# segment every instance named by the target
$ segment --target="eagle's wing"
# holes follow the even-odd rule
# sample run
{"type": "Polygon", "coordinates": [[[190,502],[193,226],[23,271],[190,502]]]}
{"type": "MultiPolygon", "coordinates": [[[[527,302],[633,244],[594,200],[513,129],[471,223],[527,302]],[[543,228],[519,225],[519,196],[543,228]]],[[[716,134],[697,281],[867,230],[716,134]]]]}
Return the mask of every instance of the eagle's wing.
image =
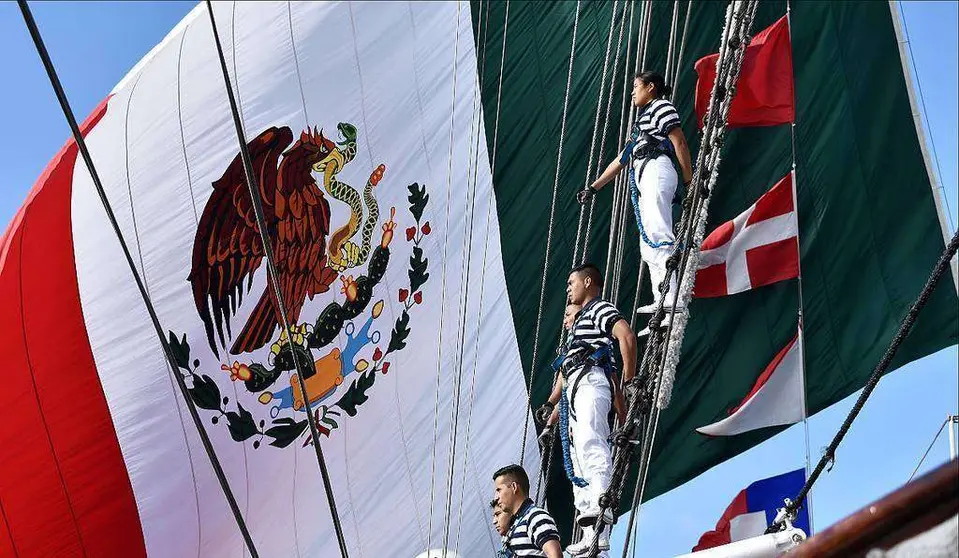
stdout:
{"type": "MultiPolygon", "coordinates": [[[[192,268],[188,278],[192,285],[196,307],[204,324],[209,343],[214,352],[219,355],[214,337],[214,327],[221,346],[225,346],[224,329],[230,337],[230,319],[235,313],[245,291],[249,292],[255,270],[259,267],[264,253],[246,180],[241,156],[237,154],[220,179],[213,183],[213,191],[201,216],[193,247],[192,268]],[[247,283],[245,289],[242,284],[245,279],[247,283]]],[[[264,218],[269,239],[275,238],[276,230],[275,201],[278,161],[283,151],[294,139],[289,127],[272,127],[250,141],[248,145],[263,204],[264,218]]]]}

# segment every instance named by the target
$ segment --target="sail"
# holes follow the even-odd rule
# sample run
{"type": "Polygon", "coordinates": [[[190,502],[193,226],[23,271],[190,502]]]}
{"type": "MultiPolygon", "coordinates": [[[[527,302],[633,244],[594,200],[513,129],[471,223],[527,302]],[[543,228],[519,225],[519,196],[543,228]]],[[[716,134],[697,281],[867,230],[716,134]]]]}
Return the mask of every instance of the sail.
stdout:
{"type": "MultiPolygon", "coordinates": [[[[856,2],[828,3],[792,1],[791,34],[796,93],[796,169],[808,408],[814,414],[862,387],[945,246],[929,178],[912,117],[890,7],[885,3],[856,2]]],[[[547,367],[560,325],[566,274],[572,262],[579,210],[573,197],[615,156],[621,141],[623,74],[630,27],[635,50],[643,2],[634,5],[634,22],[619,40],[623,2],[581,3],[565,133],[561,135],[561,120],[576,8],[575,3],[535,4],[510,3],[502,95],[496,94],[505,6],[492,4],[483,96],[488,129],[494,125],[495,107],[501,106],[494,178],[501,226],[511,234],[502,237],[507,282],[525,371],[534,371],[532,401],[545,400],[551,379],[547,367]],[[592,134],[598,120],[603,131],[606,103],[597,103],[606,59],[615,89],[603,153],[591,159],[592,134]],[[532,363],[539,287],[545,261],[549,267],[537,361],[532,363]],[[550,215],[558,150],[562,146],[557,205],[550,215]],[[552,223],[553,245],[547,255],[543,240],[552,223]],[[613,71],[618,45],[620,67],[613,71]]],[[[734,295],[694,301],[670,405],[660,417],[645,499],[657,496],[778,433],[783,427],[768,428],[734,437],[707,438],[694,430],[727,417],[778,351],[796,335],[799,295],[795,278],[734,295]]],[[[789,126],[739,128],[728,132],[707,231],[743,212],[792,168],[792,137],[789,126]]],[[[692,62],[717,51],[725,7],[722,3],[694,2],[684,38],[686,3],[681,2],[674,48],[684,54],[678,65],[675,100],[694,153],[698,142],[694,101],[697,78],[692,62]]],[[[943,281],[898,353],[892,369],[959,341],[955,282],[943,281]]],[[[641,69],[665,71],[674,3],[653,3],[648,52],[641,69]]],[[[603,267],[607,262],[611,196],[604,191],[597,198],[586,258],[603,267]]],[[[617,306],[624,311],[633,307],[640,258],[633,220],[627,222],[625,257],[617,306]]],[[[560,470],[553,473],[549,487],[551,509],[563,526],[571,516],[569,486],[560,470]]],[[[761,3],[752,29],[755,34],[786,15],[786,1],[761,3]]],[[[628,481],[620,510],[628,510],[635,474],[628,481]]],[[[487,14],[474,2],[474,25],[487,14]]],[[[640,303],[649,301],[648,279],[640,303]]]]}
{"type": "MultiPolygon", "coordinates": [[[[493,471],[520,461],[536,480],[540,457],[528,411],[546,399],[580,213],[573,196],[616,154],[624,136],[624,106],[644,7],[652,6],[648,52],[640,68],[665,71],[671,27],[675,27],[676,103],[694,153],[697,147],[694,61],[717,51],[725,6],[707,2],[683,3],[673,26],[673,2],[214,3],[216,20],[277,263],[277,285],[269,281],[206,6],[200,5],[127,75],[82,127],[123,237],[175,356],[169,367],[122,250],[73,141],[52,160],[0,242],[0,327],[9,397],[0,409],[4,475],[0,479],[0,555],[244,556],[244,544],[172,374],[183,376],[260,556],[335,556],[339,553],[306,419],[307,400],[314,413],[349,553],[360,556],[487,555],[500,546],[487,518],[493,471]],[[283,334],[273,287],[281,293],[293,330],[283,334]],[[302,372],[307,397],[296,388],[302,372]]],[[[777,433],[780,426],[722,438],[704,438],[695,428],[722,421],[756,382],[758,374],[795,335],[801,303],[808,407],[816,413],[862,386],[944,246],[930,181],[913,121],[888,4],[793,2],[790,22],[796,94],[796,197],[803,299],[793,278],[728,296],[695,299],[670,405],[661,416],[645,497],[661,494],[777,433]]],[[[741,214],[793,167],[790,125],[730,131],[710,212],[710,229],[741,214]]],[[[894,368],[959,341],[955,283],[943,282],[898,353],[894,368]]],[[[616,305],[626,314],[649,299],[648,285],[635,300],[639,254],[633,222],[627,219],[616,305]]],[[[602,192],[586,234],[587,258],[608,270],[611,195],[602,192]]],[[[570,489],[556,455],[546,485],[550,510],[563,530],[571,523],[570,489]]],[[[787,4],[779,0],[760,5],[754,32],[783,18],[787,4]]]]}
{"type": "MultiPolygon", "coordinates": [[[[502,432],[518,432],[527,416],[525,390],[505,281],[477,81],[477,66],[468,5],[405,3],[215,3],[218,30],[252,156],[292,334],[283,333],[240,161],[237,140],[206,5],[200,4],[126,76],[83,126],[87,144],[135,265],[176,357],[171,370],[89,173],[71,140],[50,164],[3,238],[0,262],[1,322],[9,399],[0,412],[4,473],[0,482],[0,556],[244,556],[248,553],[172,374],[183,375],[260,556],[339,556],[292,357],[299,357],[347,544],[352,556],[415,556],[441,548],[450,556],[499,548],[488,520],[493,471],[519,458],[520,447],[502,442],[502,432]]],[[[526,463],[536,467],[535,437],[530,437],[526,463]]]]}

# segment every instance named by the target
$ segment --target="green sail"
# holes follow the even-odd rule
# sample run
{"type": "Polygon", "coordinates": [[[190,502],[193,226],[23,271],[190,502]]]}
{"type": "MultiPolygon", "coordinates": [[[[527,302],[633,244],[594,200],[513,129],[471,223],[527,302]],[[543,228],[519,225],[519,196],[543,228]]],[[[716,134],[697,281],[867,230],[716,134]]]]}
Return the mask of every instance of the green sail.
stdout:
{"type": "MultiPolygon", "coordinates": [[[[813,414],[862,388],[944,247],[943,234],[911,110],[890,5],[884,2],[793,2],[791,16],[797,107],[796,151],[808,408],[813,414]]],[[[584,186],[608,35],[613,24],[613,62],[620,20],[611,20],[614,2],[582,2],[560,173],[537,363],[532,361],[533,347],[576,3],[511,2],[501,96],[497,96],[506,3],[471,3],[482,72],[484,109],[491,157],[495,157],[494,179],[509,297],[526,375],[533,369],[532,398],[534,406],[546,399],[552,377],[547,366],[556,344],[579,213],[573,194],[584,186]],[[499,103],[498,138],[493,141],[499,103]]],[[[761,370],[795,333],[799,306],[798,281],[789,280],[732,296],[694,301],[670,406],[661,415],[645,499],[655,497],[780,432],[783,426],[726,438],[706,438],[694,429],[722,418],[748,391],[761,370]]],[[[728,134],[707,230],[741,213],[793,166],[790,125],[771,127],[734,129],[728,134]]],[[[726,4],[694,1],[678,76],[676,103],[694,154],[699,145],[692,100],[696,79],[693,62],[717,50],[726,4]]],[[[891,369],[958,342],[955,280],[943,281],[900,350],[891,369]]],[[[673,3],[654,3],[646,69],[664,71],[673,3]]],[[[635,223],[628,219],[621,293],[617,304],[625,313],[633,303],[639,262],[635,223]]],[[[624,36],[616,79],[609,130],[599,165],[604,167],[619,147],[626,40],[624,36]]],[[[598,195],[587,260],[606,264],[611,195],[598,195]]],[[[571,525],[570,487],[560,467],[554,466],[548,488],[549,505],[561,526],[571,525]]],[[[786,2],[762,2],[752,30],[756,33],[786,14],[786,2]]],[[[631,476],[620,510],[628,510],[633,483],[631,476]]],[[[635,4],[634,44],[644,3],[635,4]]]]}

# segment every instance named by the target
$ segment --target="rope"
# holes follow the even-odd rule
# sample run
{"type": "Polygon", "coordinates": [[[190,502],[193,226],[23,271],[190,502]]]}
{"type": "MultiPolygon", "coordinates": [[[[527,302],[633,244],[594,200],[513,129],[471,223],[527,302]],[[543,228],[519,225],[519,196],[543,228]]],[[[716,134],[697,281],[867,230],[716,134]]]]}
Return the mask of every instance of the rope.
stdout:
{"type": "MultiPolygon", "coordinates": [[[[593,171],[594,159],[601,157],[601,153],[595,154],[596,145],[599,128],[602,104],[607,76],[617,9],[620,0],[614,0],[611,13],[610,25],[604,59],[604,64],[598,94],[596,112],[589,154],[585,187],[589,186],[593,171]]],[[[582,236],[582,230],[585,220],[584,206],[580,206],[579,218],[577,226],[577,232],[574,244],[573,263],[574,268],[585,256],[579,258],[579,247],[582,236]]],[[[590,206],[590,220],[595,199],[593,196],[590,206]]],[[[587,227],[587,237],[589,231],[587,227]]]]}
{"type": "MultiPolygon", "coordinates": [[[[709,196],[718,175],[719,154],[735,83],[742,65],[749,32],[758,3],[754,0],[737,1],[728,6],[717,67],[717,79],[710,97],[710,109],[704,129],[704,143],[699,155],[692,199],[686,201],[680,225],[682,242],[677,246],[667,265],[667,277],[658,287],[662,295],[668,292],[670,276],[678,271],[682,287],[675,293],[670,322],[665,333],[657,332],[665,316],[663,308],[666,296],[661,296],[657,310],[650,320],[650,329],[654,330],[644,352],[640,374],[627,385],[629,402],[625,424],[626,431],[619,431],[614,436],[613,472],[609,488],[600,499],[601,512],[589,553],[592,558],[598,554],[598,535],[605,526],[603,512],[618,507],[630,459],[628,429],[632,428],[638,414],[652,413],[651,420],[645,420],[640,467],[640,496],[633,497],[641,503],[660,411],[667,404],[678,355],[676,343],[681,343],[687,313],[675,314],[676,302],[682,293],[684,303],[688,302],[692,287],[692,280],[684,275],[689,262],[691,270],[696,268],[699,244],[704,233],[709,196]],[[676,335],[671,334],[677,322],[676,335]],[[647,390],[641,388],[644,379],[647,390]],[[655,394],[647,393],[651,386],[655,394]],[[640,399],[644,408],[640,411],[640,399]]],[[[631,513],[637,513],[638,503],[631,513]]]]}
{"type": "Polygon", "coordinates": [[[640,259],[640,266],[637,275],[637,281],[634,298],[634,303],[632,309],[632,314],[630,324],[631,329],[635,329],[636,321],[638,315],[637,311],[640,306],[640,294],[643,284],[643,275],[646,268],[646,262],[640,259]]]}
{"type": "MultiPolygon", "coordinates": [[[[627,5],[624,4],[620,17],[620,25],[616,48],[616,54],[613,65],[613,75],[611,76],[606,108],[604,116],[604,123],[601,137],[599,150],[596,155],[596,165],[597,177],[601,172],[599,166],[604,154],[608,135],[613,96],[615,87],[616,75],[618,71],[620,57],[622,50],[622,41],[626,18],[625,17],[627,5]]],[[[583,240],[583,248],[581,260],[585,261],[588,252],[589,236],[592,229],[593,218],[596,201],[596,196],[591,196],[590,201],[587,223],[583,240]]],[[[587,174],[587,182],[590,180],[587,174]]]]}
{"type": "Polygon", "coordinates": [[[28,5],[25,0],[18,0],[18,5],[65,117],[71,129],[74,140],[89,172],[107,217],[117,238],[149,316],[178,387],[189,411],[202,443],[247,549],[254,558],[258,556],[255,546],[211,441],[204,427],[194,402],[190,396],[184,378],[179,372],[172,350],[160,324],[158,316],[125,240],[89,151],[50,57],[28,5]]]}
{"type": "Polygon", "coordinates": [[[675,49],[677,25],[678,25],[679,0],[674,0],[673,10],[670,27],[670,32],[664,77],[665,84],[671,83],[671,74],[673,67],[673,56],[675,49]]]}
{"type": "MultiPolygon", "coordinates": [[[[208,0],[206,2],[211,23],[211,28],[219,59],[234,123],[248,189],[251,197],[254,214],[266,258],[267,270],[274,297],[284,330],[292,337],[288,316],[280,288],[280,284],[276,269],[276,263],[263,213],[263,208],[252,162],[243,130],[243,125],[238,106],[233,90],[216,24],[212,3],[208,0]]],[[[319,432],[309,399],[303,374],[297,374],[299,388],[303,396],[305,410],[322,479],[341,556],[347,558],[348,554],[341,523],[338,514],[329,474],[322,451],[319,432]]],[[[296,352],[292,351],[294,366],[298,371],[302,371],[296,352]]]]}
{"type": "MultiPolygon", "coordinates": [[[[861,394],[794,501],[790,502],[785,508],[785,513],[793,517],[803,503],[810,490],[827,466],[835,460],[835,451],[848,432],[852,424],[891,363],[903,341],[907,338],[918,316],[927,303],[942,276],[950,266],[950,262],[959,248],[959,232],[957,232],[945,248],[919,295],[903,319],[893,339],[865,385],[861,394]]],[[[778,524],[773,524],[767,529],[767,533],[776,531],[778,524]]]]}
{"type": "Polygon", "coordinates": [[[645,25],[643,32],[641,63],[641,67],[646,67],[646,56],[648,52],[648,46],[650,34],[653,6],[653,2],[646,0],[645,5],[646,10],[645,25]]]}
{"type": "Polygon", "coordinates": [[[552,464],[554,451],[554,444],[556,436],[556,432],[558,425],[554,424],[550,429],[549,433],[548,442],[543,451],[547,456],[546,466],[541,471],[537,481],[536,494],[535,502],[544,507],[546,503],[546,490],[548,489],[549,479],[548,475],[552,468],[552,464]],[[542,499],[540,498],[541,492],[541,487],[543,490],[542,495],[542,499]],[[544,478],[546,479],[544,488],[544,478]]]}
{"type": "Polygon", "coordinates": [[[677,93],[679,82],[679,67],[681,66],[685,51],[687,34],[692,8],[692,0],[688,0],[687,9],[682,34],[681,44],[676,62],[672,83],[673,87],[672,94],[670,99],[673,103],[677,97],[677,93]]]}
{"type": "Polygon", "coordinates": [[[556,167],[549,217],[544,262],[544,266],[534,336],[530,375],[527,387],[527,401],[522,438],[519,464],[523,466],[528,433],[529,423],[528,416],[530,412],[533,380],[538,367],[537,362],[539,341],[545,298],[546,283],[549,269],[549,257],[555,220],[555,213],[566,127],[567,116],[572,80],[578,30],[581,0],[577,0],[573,29],[572,41],[565,94],[564,99],[556,167]]]}
{"type": "MultiPolygon", "coordinates": [[[[475,398],[475,383],[481,333],[483,324],[485,284],[489,239],[489,225],[492,206],[494,202],[492,184],[488,201],[484,239],[483,261],[480,284],[479,314],[476,338],[474,348],[466,431],[466,444],[462,474],[463,479],[457,515],[457,531],[454,546],[454,555],[459,555],[459,546],[462,524],[463,503],[465,499],[465,493],[467,470],[470,463],[471,435],[472,418],[475,398]]],[[[478,76],[478,90],[482,93],[488,49],[489,17],[491,2],[487,2],[485,13],[485,28],[481,16],[480,21],[480,28],[483,36],[481,64],[478,76]]],[[[477,159],[474,163],[473,172],[474,189],[477,181],[480,133],[476,133],[476,155],[477,159]]],[[[500,100],[502,79],[497,94],[497,105],[500,100]]],[[[481,505],[481,510],[485,510],[484,499],[478,498],[481,505]]],[[[503,53],[505,56],[505,45],[506,29],[504,23],[504,49],[503,53]]],[[[491,544],[495,552],[495,543],[490,539],[491,544]]],[[[498,126],[498,113],[494,129],[498,126]]],[[[507,3],[506,17],[508,22],[508,5],[507,3]]],[[[496,140],[494,131],[494,153],[496,140]]],[[[500,75],[503,69],[501,59],[500,75]]]]}
{"type": "MultiPolygon", "coordinates": [[[[450,522],[452,507],[452,498],[455,475],[456,450],[462,381],[466,331],[466,315],[469,304],[469,289],[470,283],[469,264],[472,258],[472,244],[475,216],[475,207],[477,184],[476,180],[478,163],[479,140],[480,134],[475,133],[479,128],[482,111],[476,111],[477,100],[480,94],[479,74],[476,72],[471,117],[470,133],[468,137],[469,149],[467,175],[471,174],[469,165],[472,165],[472,191],[469,209],[466,219],[462,251],[464,255],[462,262],[461,274],[463,298],[460,307],[460,318],[459,322],[460,332],[457,374],[454,380],[454,394],[451,416],[450,439],[450,451],[445,522],[444,526],[443,551],[445,556],[449,541],[450,522]]],[[[469,181],[467,185],[469,192],[469,181]]]]}
{"type": "Polygon", "coordinates": [[[919,469],[931,450],[935,443],[938,439],[947,423],[952,420],[951,416],[945,419],[934,437],[932,441],[927,448],[913,471],[909,477],[906,482],[907,484],[912,481],[919,469]]]}
{"type": "MultiPolygon", "coordinates": [[[[448,234],[444,240],[441,298],[441,311],[438,331],[436,383],[434,405],[434,417],[431,456],[431,466],[430,499],[426,554],[429,555],[429,548],[432,537],[433,512],[435,495],[436,439],[438,428],[439,404],[439,397],[441,382],[442,357],[445,311],[448,250],[448,234]]],[[[447,183],[446,218],[445,230],[449,231],[451,200],[455,121],[455,109],[457,77],[458,48],[460,36],[460,18],[461,2],[457,0],[457,5],[455,22],[456,26],[452,70],[452,88],[451,101],[447,183]]]]}
{"type": "MultiPolygon", "coordinates": [[[[619,215],[621,210],[619,202],[621,197],[620,192],[622,185],[621,177],[617,176],[614,185],[614,191],[610,222],[610,230],[606,262],[604,273],[604,283],[602,297],[606,298],[610,282],[609,277],[611,269],[611,260],[613,256],[614,244],[613,240],[619,221],[619,215]]],[[[621,113],[619,136],[619,142],[617,152],[621,152],[623,148],[623,140],[628,109],[631,105],[629,93],[630,75],[629,71],[624,71],[623,82],[623,109],[621,113]]],[[[629,3],[629,25],[627,33],[627,55],[624,68],[629,68],[630,58],[632,52],[633,26],[635,8],[634,3],[629,3]]]]}

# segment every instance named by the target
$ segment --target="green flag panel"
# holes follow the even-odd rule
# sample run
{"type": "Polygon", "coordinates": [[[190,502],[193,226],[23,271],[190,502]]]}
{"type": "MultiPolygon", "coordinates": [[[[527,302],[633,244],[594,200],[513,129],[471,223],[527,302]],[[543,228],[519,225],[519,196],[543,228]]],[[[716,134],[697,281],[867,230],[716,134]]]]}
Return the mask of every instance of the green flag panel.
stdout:
{"type": "MultiPolygon", "coordinates": [[[[808,405],[812,414],[862,388],[945,246],[911,111],[889,4],[882,2],[793,2],[791,17],[797,115],[795,141],[808,405]]],[[[501,230],[508,290],[526,375],[533,374],[532,397],[534,407],[546,398],[553,377],[548,367],[557,343],[579,212],[573,195],[587,183],[587,171],[604,168],[620,148],[627,33],[619,45],[619,66],[613,69],[621,16],[630,27],[630,11],[620,2],[581,3],[565,134],[561,125],[576,3],[510,2],[505,64],[499,67],[506,3],[473,3],[473,17],[483,72],[483,101],[501,230]],[[613,33],[607,76],[615,85],[607,133],[597,134],[596,151],[604,142],[602,157],[589,161],[608,36],[613,33]],[[558,150],[563,147],[549,255],[546,251],[558,150]],[[541,283],[546,268],[546,288],[536,362],[532,362],[541,283]],[[498,137],[493,143],[499,104],[498,137]],[[496,94],[501,70],[502,94],[496,94]]],[[[706,438],[694,430],[722,418],[743,398],[772,357],[795,335],[800,302],[798,281],[792,280],[726,297],[694,300],[671,405],[662,413],[645,498],[656,497],[783,430],[769,428],[729,438],[706,438]]],[[[792,168],[793,152],[790,125],[735,129],[728,133],[707,231],[745,210],[792,168]]],[[[679,63],[676,104],[695,158],[699,140],[693,109],[696,59],[717,51],[726,4],[693,1],[683,59],[679,63]]],[[[898,354],[892,369],[958,342],[959,306],[953,281],[942,282],[898,354]]],[[[648,56],[642,68],[664,72],[674,3],[654,3],[648,56]]],[[[588,259],[605,268],[608,248],[612,185],[599,194],[588,240],[588,259]]],[[[633,305],[639,265],[638,236],[630,207],[618,308],[627,314],[633,305]]],[[[554,466],[549,484],[550,506],[561,526],[571,524],[570,489],[560,466],[554,466]]],[[[758,9],[753,34],[776,21],[787,11],[785,2],[763,2],[758,9]]],[[[633,50],[640,26],[643,3],[636,3],[631,14],[633,50]]],[[[628,509],[634,480],[630,479],[621,509],[628,509]]],[[[687,4],[682,2],[679,15],[680,32],[687,4]]],[[[649,300],[648,278],[641,301],[649,300]]],[[[674,48],[679,49],[683,37],[678,31],[674,48]]]]}

